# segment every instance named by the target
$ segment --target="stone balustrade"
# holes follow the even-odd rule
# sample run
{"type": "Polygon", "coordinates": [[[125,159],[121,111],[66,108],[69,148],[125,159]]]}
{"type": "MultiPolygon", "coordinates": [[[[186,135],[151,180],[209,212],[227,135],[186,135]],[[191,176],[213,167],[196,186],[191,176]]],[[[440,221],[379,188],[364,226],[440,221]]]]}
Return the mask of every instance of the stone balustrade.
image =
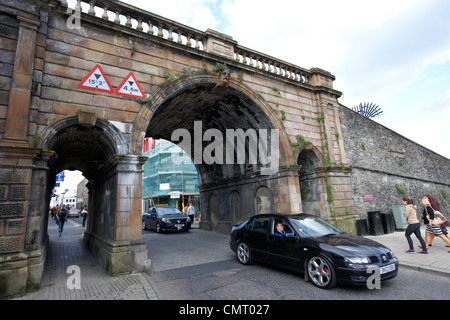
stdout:
{"type": "MultiPolygon", "coordinates": [[[[127,4],[120,2],[116,2],[105,0],[77,0],[74,10],[125,26],[142,32],[182,44],[201,50],[203,50],[203,42],[205,37],[204,33],[192,28],[157,15],[127,4]]],[[[68,0],[60,0],[62,7],[68,7],[68,0]]]]}
{"type": "Polygon", "coordinates": [[[282,61],[278,59],[262,53],[244,47],[236,44],[235,51],[235,60],[244,64],[252,66],[259,69],[273,73],[277,75],[282,76],[295,81],[309,83],[311,77],[311,73],[307,70],[292,64],[282,61]]]}
{"type": "MultiPolygon", "coordinates": [[[[75,8],[71,8],[80,12],[119,24],[128,28],[196,49],[224,56],[241,64],[274,74],[300,83],[311,83],[313,73],[305,69],[295,65],[256,51],[237,44],[231,37],[209,29],[205,33],[196,29],[171,20],[124,3],[105,0],[76,0],[75,8]]],[[[60,0],[61,6],[68,7],[68,0],[60,0]]]]}

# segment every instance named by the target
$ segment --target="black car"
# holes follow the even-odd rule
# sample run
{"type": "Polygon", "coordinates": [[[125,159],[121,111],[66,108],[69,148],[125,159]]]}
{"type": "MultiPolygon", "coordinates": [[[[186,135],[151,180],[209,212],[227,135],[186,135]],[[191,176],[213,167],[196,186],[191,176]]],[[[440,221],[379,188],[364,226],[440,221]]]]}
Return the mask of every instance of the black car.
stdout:
{"type": "Polygon", "coordinates": [[[152,207],[142,214],[142,226],[144,230],[153,229],[157,231],[158,233],[162,231],[189,231],[191,224],[191,219],[176,208],[172,207],[152,207]]]}
{"type": "Polygon", "coordinates": [[[381,281],[395,277],[398,272],[398,260],[390,250],[381,244],[372,240],[348,234],[343,232],[324,220],[315,216],[301,213],[296,215],[265,214],[254,216],[240,225],[232,228],[230,238],[230,247],[237,255],[239,262],[245,265],[255,260],[296,271],[301,273],[316,286],[320,288],[331,288],[338,284],[365,285],[378,274],[381,281]],[[277,226],[285,231],[280,236],[277,226]]]}

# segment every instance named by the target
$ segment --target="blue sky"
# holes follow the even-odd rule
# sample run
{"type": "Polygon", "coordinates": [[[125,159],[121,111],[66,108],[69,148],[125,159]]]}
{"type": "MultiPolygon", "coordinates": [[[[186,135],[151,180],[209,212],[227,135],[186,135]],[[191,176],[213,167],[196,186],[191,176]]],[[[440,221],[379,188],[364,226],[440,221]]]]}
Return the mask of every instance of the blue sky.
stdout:
{"type": "Polygon", "coordinates": [[[362,102],[371,102],[380,106],[385,113],[374,120],[383,125],[445,157],[450,158],[450,18],[450,0],[383,0],[371,1],[349,0],[295,0],[279,0],[275,1],[257,0],[183,0],[161,1],[123,0],[125,2],[203,31],[210,28],[229,35],[241,45],[257,50],[305,68],[318,67],[329,71],[337,77],[334,87],[345,95],[338,101],[350,108],[362,102]]]}

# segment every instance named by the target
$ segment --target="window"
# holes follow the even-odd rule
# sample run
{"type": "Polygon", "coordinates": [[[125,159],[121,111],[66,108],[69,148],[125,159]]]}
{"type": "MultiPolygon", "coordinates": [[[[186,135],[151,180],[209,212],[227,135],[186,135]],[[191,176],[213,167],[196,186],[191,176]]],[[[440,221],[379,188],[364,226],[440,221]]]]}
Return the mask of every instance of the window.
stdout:
{"type": "Polygon", "coordinates": [[[268,224],[269,226],[270,217],[259,217],[257,218],[256,218],[248,224],[248,228],[253,231],[258,232],[266,233],[267,232],[268,224]]]}
{"type": "Polygon", "coordinates": [[[282,230],[286,233],[293,233],[293,232],[289,226],[286,220],[282,219],[276,219],[274,222],[272,230],[272,234],[276,234],[274,233],[277,232],[277,224],[279,224],[281,223],[283,227],[282,230]]]}

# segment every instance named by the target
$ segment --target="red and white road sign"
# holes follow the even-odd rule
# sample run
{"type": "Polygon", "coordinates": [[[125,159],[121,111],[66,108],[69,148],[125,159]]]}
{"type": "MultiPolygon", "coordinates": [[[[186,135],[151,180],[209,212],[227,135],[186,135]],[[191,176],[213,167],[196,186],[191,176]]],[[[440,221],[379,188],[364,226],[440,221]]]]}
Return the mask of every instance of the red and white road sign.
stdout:
{"type": "Polygon", "coordinates": [[[78,86],[81,88],[88,89],[105,92],[111,93],[115,92],[114,91],[111,85],[107,79],[103,71],[100,66],[101,65],[96,65],[88,74],[79,84],[78,86]]]}
{"type": "Polygon", "coordinates": [[[115,91],[116,94],[126,96],[138,98],[145,98],[145,95],[140,86],[133,73],[131,71],[130,73],[115,91]]]}

